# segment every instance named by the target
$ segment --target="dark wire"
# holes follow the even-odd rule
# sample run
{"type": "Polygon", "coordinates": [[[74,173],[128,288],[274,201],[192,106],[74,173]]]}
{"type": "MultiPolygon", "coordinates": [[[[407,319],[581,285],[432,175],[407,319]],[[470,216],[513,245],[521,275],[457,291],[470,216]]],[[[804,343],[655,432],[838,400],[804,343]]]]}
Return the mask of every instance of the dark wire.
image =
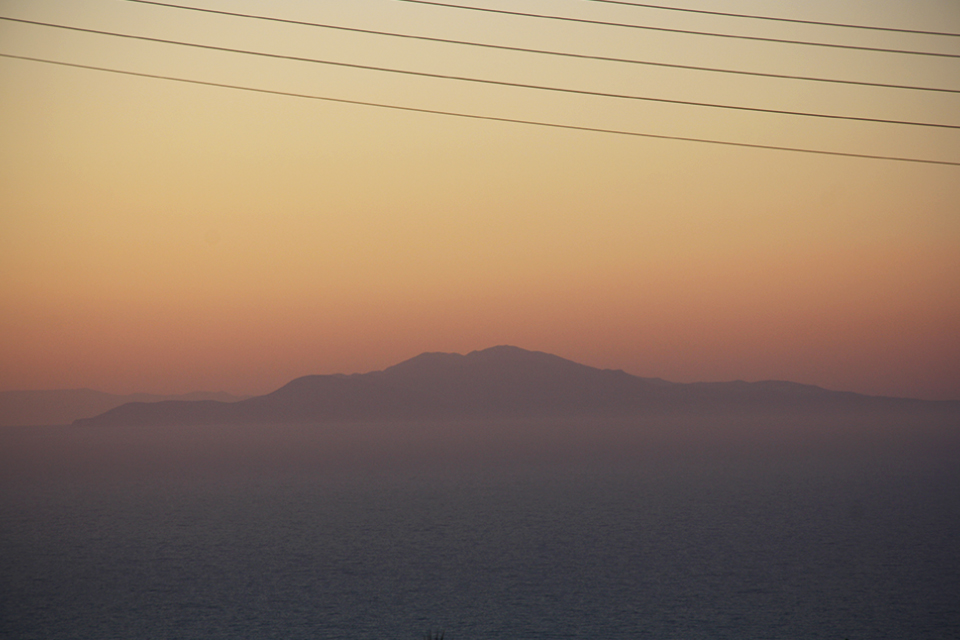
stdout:
{"type": "Polygon", "coordinates": [[[330,102],[436,115],[440,115],[472,119],[539,126],[544,127],[666,140],[691,142],[736,147],[854,158],[928,164],[960,167],[960,161],[952,161],[856,153],[770,145],[647,133],[510,118],[387,104],[282,91],[236,85],[100,67],[4,53],[0,53],[1,57],[144,78],[164,80],[190,84],[330,102]]]}
{"type": "Polygon", "coordinates": [[[810,25],[877,31],[910,34],[951,37],[960,37],[960,33],[944,32],[921,30],[840,23],[779,17],[763,16],[706,10],[664,6],[651,4],[630,2],[622,0],[585,0],[587,1],[651,9],[669,11],[759,20],[810,25]]]}
{"type": "Polygon", "coordinates": [[[575,89],[434,73],[294,56],[180,41],[76,27],[0,16],[0,20],[129,39],[269,58],[404,75],[526,89],[608,98],[631,100],[769,114],[900,125],[950,129],[960,129],[960,125],[922,122],[806,112],[661,98],[575,89]]]}
{"type": "Polygon", "coordinates": [[[553,15],[532,13],[445,3],[431,0],[396,0],[396,1],[454,9],[466,10],[516,16],[563,21],[587,24],[618,27],[693,35],[787,44],[889,53],[952,58],[960,58],[959,54],[872,47],[857,45],[817,42],[710,32],[604,21],[553,15]]]}
{"type": "Polygon", "coordinates": [[[894,89],[949,93],[960,93],[960,89],[942,88],[826,78],[797,75],[768,73],[678,64],[538,49],[417,35],[350,27],[251,14],[166,3],[149,0],[127,0],[127,1],[176,9],[266,21],[373,35],[501,50],[606,62],[610,62],[719,73],[768,78],[894,89]]]}

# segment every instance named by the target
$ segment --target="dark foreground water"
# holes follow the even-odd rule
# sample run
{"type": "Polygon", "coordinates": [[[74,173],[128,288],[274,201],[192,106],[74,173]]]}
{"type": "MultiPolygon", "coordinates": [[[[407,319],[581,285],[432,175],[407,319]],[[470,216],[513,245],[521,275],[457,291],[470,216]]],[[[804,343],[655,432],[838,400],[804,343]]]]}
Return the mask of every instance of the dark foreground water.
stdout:
{"type": "Polygon", "coordinates": [[[338,638],[415,640],[430,630],[445,630],[447,640],[550,638],[850,638],[959,638],[960,632],[960,469],[951,438],[870,448],[862,440],[813,446],[748,444],[714,453],[695,447],[619,445],[605,455],[582,444],[544,456],[516,441],[499,450],[488,443],[459,441],[449,449],[384,445],[374,429],[350,443],[308,430],[181,429],[160,435],[109,430],[85,433],[61,427],[5,430],[0,435],[0,637],[13,639],[338,638]]]}

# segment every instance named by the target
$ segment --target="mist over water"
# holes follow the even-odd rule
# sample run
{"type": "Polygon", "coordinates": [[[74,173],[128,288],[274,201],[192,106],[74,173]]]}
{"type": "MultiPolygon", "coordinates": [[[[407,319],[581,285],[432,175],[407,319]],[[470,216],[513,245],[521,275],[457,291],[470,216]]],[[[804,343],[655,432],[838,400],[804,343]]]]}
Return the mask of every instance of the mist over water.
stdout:
{"type": "Polygon", "coordinates": [[[673,416],[630,421],[583,420],[175,427],[171,428],[73,427],[4,428],[0,436],[0,637],[24,638],[417,638],[430,629],[444,629],[451,640],[489,638],[954,638],[960,633],[955,584],[960,583],[960,482],[958,425],[948,417],[796,418],[673,416]]]}

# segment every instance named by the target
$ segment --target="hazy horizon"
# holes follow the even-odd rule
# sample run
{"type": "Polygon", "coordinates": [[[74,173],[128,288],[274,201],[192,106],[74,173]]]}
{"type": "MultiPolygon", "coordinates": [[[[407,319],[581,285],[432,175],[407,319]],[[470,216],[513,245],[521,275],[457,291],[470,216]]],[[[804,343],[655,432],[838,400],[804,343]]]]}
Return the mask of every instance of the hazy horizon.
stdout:
{"type": "MultiPolygon", "coordinates": [[[[433,351],[426,351],[409,358],[389,364],[383,367],[364,371],[319,373],[305,373],[256,394],[236,394],[220,389],[194,389],[179,393],[157,393],[149,389],[119,393],[86,387],[76,388],[36,389],[0,389],[0,393],[62,392],[91,391],[106,395],[122,397],[153,396],[159,399],[188,398],[192,396],[207,396],[212,397],[218,394],[229,396],[225,401],[230,401],[269,394],[285,386],[298,378],[329,375],[358,375],[380,372],[391,367],[425,355],[450,355],[463,356],[486,349],[477,349],[470,352],[461,353],[433,351]]],[[[754,380],[733,379],[713,380],[691,380],[687,381],[669,380],[659,376],[638,376],[627,371],[629,375],[641,378],[660,380],[670,383],[682,384],[741,382],[751,383],[774,382],[785,382],[803,385],[808,384],[780,378],[770,378],[754,380]]],[[[853,392],[849,389],[830,388],[819,385],[810,385],[829,391],[853,392]]],[[[926,398],[912,398],[905,396],[879,396],[879,394],[863,394],[884,397],[922,400],[926,398]]],[[[497,347],[509,347],[537,353],[547,353],[524,349],[515,345],[493,345],[497,347]]],[[[601,370],[609,370],[622,371],[622,369],[592,367],[601,370]]],[[[938,398],[937,400],[955,401],[955,398],[938,398]]],[[[585,363],[563,358],[571,362],[592,366],[585,363]]]]}

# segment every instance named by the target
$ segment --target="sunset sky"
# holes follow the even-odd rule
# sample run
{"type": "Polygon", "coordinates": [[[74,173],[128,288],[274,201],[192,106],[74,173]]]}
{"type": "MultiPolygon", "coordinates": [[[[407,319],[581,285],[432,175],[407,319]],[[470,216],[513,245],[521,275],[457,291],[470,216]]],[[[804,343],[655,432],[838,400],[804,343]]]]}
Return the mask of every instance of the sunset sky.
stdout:
{"type": "MultiPolygon", "coordinates": [[[[960,400],[960,167],[721,146],[419,113],[128,76],[0,56],[0,390],[86,387],[115,393],[212,391],[263,394],[302,374],[375,371],[425,351],[469,352],[502,343],[549,352],[590,365],[676,381],[783,379],[863,393],[960,400]]],[[[689,138],[960,162],[960,130],[751,112],[479,84],[183,47],[0,20],[0,53],[269,90],[416,108],[689,138]]],[[[1,17],[347,63],[634,96],[960,126],[960,94],[755,77],[495,50],[219,15],[119,0],[0,0],[1,17]]],[[[960,59],[730,39],[472,11],[393,0],[169,0],[178,4],[370,30],[677,64],[960,90],[960,59]]],[[[580,0],[441,0],[454,4],[667,28],[960,54],[960,37],[902,34],[675,12],[580,0]]],[[[791,0],[787,2],[662,0],[667,6],[960,34],[960,4],[954,0],[791,0]]]]}

